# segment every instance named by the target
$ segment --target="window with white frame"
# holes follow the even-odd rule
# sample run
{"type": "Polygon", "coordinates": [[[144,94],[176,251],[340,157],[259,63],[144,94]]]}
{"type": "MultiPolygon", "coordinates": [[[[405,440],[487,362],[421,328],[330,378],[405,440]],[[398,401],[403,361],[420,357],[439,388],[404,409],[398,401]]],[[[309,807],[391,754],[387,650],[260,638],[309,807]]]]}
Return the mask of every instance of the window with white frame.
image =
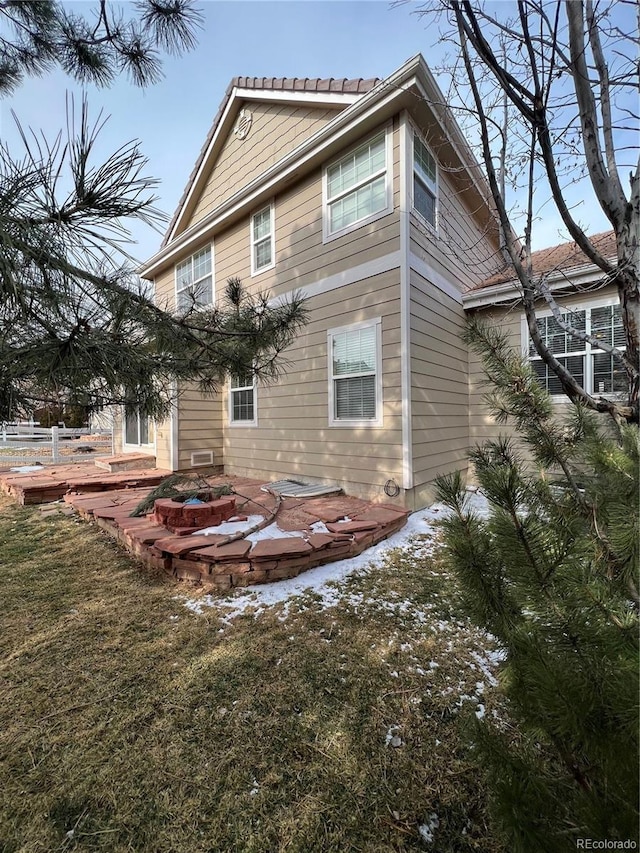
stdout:
{"type": "Polygon", "coordinates": [[[413,138],[413,207],[431,227],[435,228],[437,220],[437,165],[434,157],[415,132],[413,138]]]}
{"type": "Polygon", "coordinates": [[[138,446],[145,445],[150,445],[154,443],[154,436],[153,421],[149,418],[138,413],[127,413],[125,416],[125,444],[138,446]]]}
{"type": "Polygon", "coordinates": [[[354,226],[363,224],[390,210],[391,200],[390,171],[388,160],[387,132],[383,131],[341,159],[326,168],[324,185],[325,199],[325,238],[341,233],[354,226]]]}
{"type": "Polygon", "coordinates": [[[246,375],[242,376],[233,376],[230,381],[229,404],[229,415],[231,424],[255,425],[257,422],[255,378],[251,375],[246,375]]]}
{"type": "Polygon", "coordinates": [[[377,320],[329,330],[328,335],[329,389],[329,424],[335,426],[351,426],[358,425],[379,426],[382,422],[381,341],[381,321],[377,320]]]}
{"type": "Polygon", "coordinates": [[[194,305],[201,306],[210,305],[213,301],[213,277],[212,254],[211,246],[208,246],[175,266],[176,295],[176,305],[179,312],[194,305]]]}
{"type": "Polygon", "coordinates": [[[273,211],[273,205],[270,205],[252,216],[251,221],[251,270],[253,275],[273,267],[275,262],[274,231],[273,222],[274,218],[273,211]]]}
{"type": "MultiPolygon", "coordinates": [[[[542,338],[550,351],[588,393],[601,394],[624,392],[627,388],[627,377],[620,364],[608,353],[565,332],[553,316],[544,316],[537,320],[542,338]]],[[[562,314],[563,320],[575,328],[622,351],[626,348],[620,306],[615,303],[588,307],[578,307],[562,314]]],[[[560,381],[553,372],[542,360],[535,349],[533,342],[529,340],[529,359],[539,380],[549,393],[558,395],[563,393],[560,381]]]]}

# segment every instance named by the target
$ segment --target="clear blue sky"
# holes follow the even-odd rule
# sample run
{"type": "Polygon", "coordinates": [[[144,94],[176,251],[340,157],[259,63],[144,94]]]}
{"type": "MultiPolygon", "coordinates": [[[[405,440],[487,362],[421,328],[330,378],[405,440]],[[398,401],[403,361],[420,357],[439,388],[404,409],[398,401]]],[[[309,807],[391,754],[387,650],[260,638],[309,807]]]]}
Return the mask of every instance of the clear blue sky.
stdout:
{"type": "MultiPolygon", "coordinates": [[[[147,173],[161,180],[159,206],[170,215],[174,210],[230,79],[236,75],[318,77],[385,77],[419,51],[432,67],[443,57],[434,27],[412,13],[416,5],[393,6],[386,2],[339,0],[332,2],[218,2],[202,0],[205,22],[196,50],[177,59],[168,57],[164,62],[164,80],[142,91],[121,79],[109,89],[88,88],[90,114],[96,118],[100,110],[111,117],[101,137],[101,152],[107,154],[129,140],[138,139],[149,162],[147,173]]],[[[21,150],[10,112],[14,110],[23,125],[43,130],[50,139],[65,126],[65,91],[75,92],[79,102],[80,90],[61,71],[26,81],[13,96],[0,102],[0,134],[17,158],[21,150]]],[[[156,252],[162,237],[144,226],[134,228],[138,244],[131,252],[141,261],[156,252]]],[[[87,14],[94,4],[76,0],[71,5],[80,14],[87,14]]],[[[548,243],[558,242],[556,221],[547,223],[548,243]]],[[[592,231],[603,230],[608,226],[595,213],[592,231]]]]}

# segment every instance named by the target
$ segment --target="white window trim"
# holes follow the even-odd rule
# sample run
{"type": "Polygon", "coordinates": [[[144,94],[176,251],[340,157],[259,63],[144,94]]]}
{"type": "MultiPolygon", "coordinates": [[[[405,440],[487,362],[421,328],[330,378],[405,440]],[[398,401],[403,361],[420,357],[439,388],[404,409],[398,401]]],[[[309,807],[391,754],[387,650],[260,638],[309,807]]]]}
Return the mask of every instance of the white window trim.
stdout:
{"type": "Polygon", "coordinates": [[[380,317],[373,319],[330,329],[327,333],[327,365],[328,387],[328,427],[347,428],[355,427],[362,428],[379,428],[383,426],[382,365],[382,322],[380,317]],[[334,382],[332,360],[333,338],[337,334],[375,326],[376,338],[376,364],[375,368],[376,418],[351,420],[339,419],[335,417],[335,405],[334,382]]]}
{"type": "MultiPolygon", "coordinates": [[[[583,310],[587,312],[586,332],[590,333],[591,324],[590,317],[591,309],[619,305],[619,300],[616,295],[588,300],[571,300],[558,305],[562,313],[575,312],[583,310]]],[[[593,390],[593,366],[592,357],[595,352],[605,352],[584,342],[584,349],[567,355],[582,355],[585,360],[584,369],[584,390],[591,394],[601,395],[601,393],[593,390]]],[[[521,350],[524,357],[529,361],[529,333],[526,315],[521,314],[521,350]]],[[[548,308],[536,310],[536,317],[542,319],[546,317],[551,317],[554,313],[548,308]]],[[[602,392],[607,399],[620,399],[624,397],[623,392],[602,392]]],[[[552,402],[558,402],[568,400],[565,394],[550,394],[552,402]]],[[[533,357],[535,361],[540,358],[533,357]]]]}
{"type": "MultiPolygon", "coordinates": [[[[261,274],[275,267],[275,205],[272,199],[272,201],[252,213],[250,219],[250,244],[251,266],[251,276],[253,277],[261,274]],[[257,241],[254,236],[254,217],[268,209],[270,212],[270,234],[269,234],[271,245],[271,263],[262,267],[256,269],[255,262],[256,258],[255,251],[257,241]]],[[[267,238],[261,238],[261,241],[267,238]]]]}
{"type": "MultiPolygon", "coordinates": [[[[322,198],[323,244],[330,242],[390,214],[393,210],[393,128],[390,121],[384,128],[362,140],[323,167],[322,184],[322,198]],[[371,140],[379,136],[383,131],[385,135],[385,168],[367,178],[362,184],[369,183],[377,177],[385,174],[385,195],[386,203],[384,208],[339,230],[330,233],[329,229],[328,192],[328,170],[335,165],[371,140]]],[[[345,195],[357,188],[357,184],[345,191],[345,195]]]]}
{"type": "MultiPolygon", "coordinates": [[[[412,123],[411,128],[410,161],[408,165],[408,170],[410,177],[410,188],[409,193],[411,210],[418,220],[422,224],[432,233],[437,236],[439,228],[440,196],[439,165],[434,153],[421,134],[412,123]],[[414,201],[415,161],[415,141],[416,135],[424,147],[428,150],[434,160],[436,168],[435,193],[435,224],[430,223],[417,208],[414,201]]],[[[429,191],[433,188],[428,187],[429,191]]]]}
{"type": "Polygon", "coordinates": [[[258,427],[258,404],[257,381],[254,375],[252,386],[242,386],[241,388],[232,388],[232,378],[230,377],[228,381],[228,418],[229,426],[234,428],[243,427],[258,427]],[[247,390],[252,387],[253,393],[253,404],[254,418],[251,420],[233,420],[233,392],[239,390],[247,390]]]}
{"type": "MultiPolygon", "coordinates": [[[[178,304],[179,294],[188,288],[178,289],[178,275],[177,268],[190,259],[193,263],[193,257],[209,247],[211,252],[211,272],[212,286],[211,284],[212,295],[211,302],[200,305],[194,305],[194,310],[201,310],[211,305],[215,305],[216,293],[215,266],[214,246],[213,241],[208,245],[205,245],[174,265],[174,287],[175,309],[178,310],[178,304]]],[[[197,284],[195,281],[190,287],[197,284]]]]}
{"type": "MultiPolygon", "coordinates": [[[[127,442],[126,437],[126,414],[124,410],[122,410],[122,442],[123,452],[134,452],[137,450],[143,449],[146,451],[153,450],[155,453],[156,444],[157,426],[154,420],[150,418],[147,418],[153,426],[153,442],[145,443],[138,443],[132,444],[127,442]]],[[[140,433],[140,415],[138,412],[138,436],[140,433]]]]}

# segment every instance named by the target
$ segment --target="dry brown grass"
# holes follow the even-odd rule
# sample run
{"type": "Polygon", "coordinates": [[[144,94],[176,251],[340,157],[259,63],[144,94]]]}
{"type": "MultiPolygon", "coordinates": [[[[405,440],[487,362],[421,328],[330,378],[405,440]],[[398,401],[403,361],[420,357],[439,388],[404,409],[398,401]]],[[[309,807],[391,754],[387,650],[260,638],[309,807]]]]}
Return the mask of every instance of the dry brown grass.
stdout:
{"type": "MultiPolygon", "coordinates": [[[[215,607],[198,616],[183,607],[184,588],[145,572],[97,529],[73,518],[46,517],[0,498],[1,605],[0,660],[0,849],[5,853],[37,853],[62,850],[156,853],[227,853],[375,853],[417,850],[502,852],[485,823],[485,786],[464,741],[460,720],[474,715],[475,703],[458,699],[483,679],[472,654],[484,650],[487,640],[460,621],[455,588],[438,567],[416,549],[394,555],[387,565],[343,582],[336,605],[328,607],[312,594],[223,624],[215,607]],[[440,819],[434,844],[427,844],[417,831],[433,812],[440,819]],[[387,744],[388,735],[400,737],[402,746],[387,744]]],[[[495,701],[488,690],[487,713],[495,701]]]]}

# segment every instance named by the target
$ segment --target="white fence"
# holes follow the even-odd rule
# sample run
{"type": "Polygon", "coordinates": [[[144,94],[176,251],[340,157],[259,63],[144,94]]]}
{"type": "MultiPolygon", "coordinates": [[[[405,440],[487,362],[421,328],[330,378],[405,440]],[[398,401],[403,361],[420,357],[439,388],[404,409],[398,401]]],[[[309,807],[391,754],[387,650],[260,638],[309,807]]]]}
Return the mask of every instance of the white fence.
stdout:
{"type": "Polygon", "coordinates": [[[82,428],[78,429],[59,426],[44,428],[32,422],[22,423],[2,423],[0,430],[0,468],[22,465],[55,463],[71,464],[102,456],[113,454],[113,439],[112,430],[104,430],[82,428]]]}

